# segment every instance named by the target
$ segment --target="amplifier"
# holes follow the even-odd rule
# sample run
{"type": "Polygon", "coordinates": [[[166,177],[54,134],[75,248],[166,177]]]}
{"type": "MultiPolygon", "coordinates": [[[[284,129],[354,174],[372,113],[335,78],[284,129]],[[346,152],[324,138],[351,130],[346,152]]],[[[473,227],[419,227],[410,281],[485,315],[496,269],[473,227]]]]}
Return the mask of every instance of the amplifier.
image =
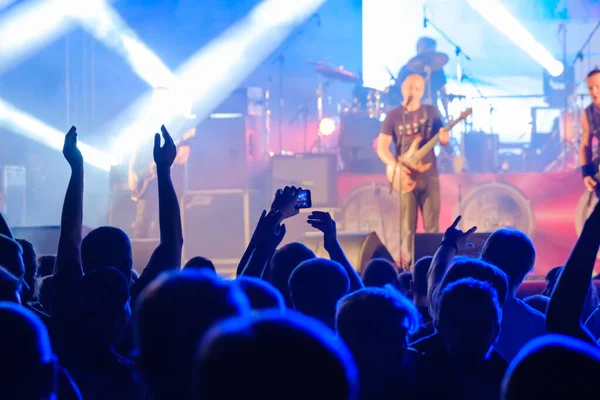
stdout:
{"type": "Polygon", "coordinates": [[[26,224],[26,169],[22,166],[4,166],[0,168],[0,209],[5,215],[10,226],[21,226],[26,224]]]}
{"type": "Polygon", "coordinates": [[[185,242],[183,259],[187,260],[195,256],[202,256],[208,258],[216,264],[237,264],[249,242],[254,228],[262,210],[260,202],[257,200],[258,192],[245,189],[224,189],[220,190],[202,190],[186,192],[183,198],[182,216],[185,242]]]}
{"type": "Polygon", "coordinates": [[[337,206],[337,172],[336,168],[337,158],[336,154],[319,154],[308,153],[304,154],[298,154],[291,156],[281,156],[279,155],[272,157],[271,192],[274,194],[277,189],[287,186],[301,186],[302,188],[311,190],[312,200],[313,207],[333,207],[337,206]]]}
{"type": "Polygon", "coordinates": [[[374,148],[374,142],[380,132],[381,123],[378,119],[370,118],[366,115],[358,114],[350,114],[342,117],[341,123],[340,142],[340,152],[344,166],[345,172],[362,173],[381,173],[386,169],[378,157],[374,148]]]}

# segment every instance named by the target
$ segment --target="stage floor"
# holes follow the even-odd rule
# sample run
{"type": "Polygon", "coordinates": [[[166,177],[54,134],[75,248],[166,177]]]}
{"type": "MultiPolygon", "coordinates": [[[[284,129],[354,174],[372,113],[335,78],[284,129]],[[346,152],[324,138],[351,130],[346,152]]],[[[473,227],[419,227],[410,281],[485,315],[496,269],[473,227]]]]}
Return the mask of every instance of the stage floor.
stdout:
{"type": "MultiPolygon", "coordinates": [[[[584,190],[579,171],[560,173],[491,174],[456,174],[440,176],[441,195],[440,228],[442,232],[449,226],[457,215],[461,214],[463,227],[478,226],[478,232],[491,232],[500,227],[510,226],[525,232],[531,237],[536,247],[537,255],[533,277],[543,277],[553,267],[564,264],[578,236],[587,211],[597,200],[589,197],[584,190]]],[[[345,174],[338,178],[338,203],[340,204],[343,230],[358,231],[375,230],[394,256],[398,256],[398,199],[396,193],[390,194],[385,175],[374,175],[345,174]]],[[[419,216],[418,232],[422,232],[422,222],[419,216]]],[[[600,263],[596,262],[596,272],[600,272],[600,263]]]]}

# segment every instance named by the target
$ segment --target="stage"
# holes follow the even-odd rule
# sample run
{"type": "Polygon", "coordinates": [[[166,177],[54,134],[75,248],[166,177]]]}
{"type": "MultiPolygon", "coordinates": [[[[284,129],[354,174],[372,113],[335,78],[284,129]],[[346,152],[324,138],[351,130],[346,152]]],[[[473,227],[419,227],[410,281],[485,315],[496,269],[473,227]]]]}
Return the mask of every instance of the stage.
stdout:
{"type": "MultiPolygon", "coordinates": [[[[474,225],[478,226],[478,232],[491,232],[501,227],[513,227],[527,233],[533,241],[537,254],[533,277],[543,277],[553,267],[564,264],[576,240],[586,216],[585,212],[589,196],[584,191],[580,172],[560,173],[488,174],[452,174],[440,176],[441,195],[440,230],[444,231],[459,214],[463,216],[462,227],[467,229],[474,225]]],[[[343,174],[338,180],[338,195],[343,229],[349,231],[361,231],[374,230],[396,258],[398,254],[398,204],[396,194],[389,194],[387,181],[384,175],[343,174]]],[[[418,232],[423,232],[422,223],[419,216],[418,232]]],[[[600,263],[596,264],[596,272],[600,272],[600,263]]],[[[597,200],[593,199],[589,204],[593,206],[597,200]]]]}

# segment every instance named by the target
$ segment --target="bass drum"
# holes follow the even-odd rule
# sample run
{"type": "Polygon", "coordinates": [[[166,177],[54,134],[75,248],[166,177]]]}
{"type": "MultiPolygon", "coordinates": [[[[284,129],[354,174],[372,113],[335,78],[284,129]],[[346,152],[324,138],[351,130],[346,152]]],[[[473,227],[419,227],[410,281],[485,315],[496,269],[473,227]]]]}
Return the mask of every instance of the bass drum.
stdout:
{"type": "Polygon", "coordinates": [[[459,204],[454,208],[454,216],[463,215],[459,226],[464,230],[477,225],[477,232],[493,232],[501,228],[510,228],[522,231],[532,238],[535,232],[535,215],[530,202],[523,192],[513,185],[495,182],[490,182],[476,186],[470,190],[459,204]]]}
{"type": "Polygon", "coordinates": [[[375,231],[382,242],[395,259],[399,259],[400,250],[399,241],[399,200],[396,192],[389,194],[389,185],[381,183],[369,183],[357,187],[352,190],[343,198],[341,210],[342,212],[343,227],[346,232],[368,232],[375,231]]]}
{"type": "MultiPolygon", "coordinates": [[[[585,222],[592,212],[598,202],[598,196],[589,192],[585,191],[580,198],[575,211],[575,229],[578,237],[580,235],[583,228],[585,222]]],[[[600,259],[600,249],[597,255],[597,259],[600,259]]]]}

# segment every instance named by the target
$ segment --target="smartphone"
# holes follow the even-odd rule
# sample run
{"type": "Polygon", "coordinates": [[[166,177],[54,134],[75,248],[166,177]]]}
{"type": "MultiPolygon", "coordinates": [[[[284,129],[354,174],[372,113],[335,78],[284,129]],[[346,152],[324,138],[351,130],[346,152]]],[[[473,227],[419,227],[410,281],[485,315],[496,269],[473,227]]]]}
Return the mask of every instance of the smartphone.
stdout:
{"type": "Polygon", "coordinates": [[[311,192],[310,190],[302,190],[298,195],[296,207],[299,209],[303,209],[310,208],[312,207],[311,192]]]}

